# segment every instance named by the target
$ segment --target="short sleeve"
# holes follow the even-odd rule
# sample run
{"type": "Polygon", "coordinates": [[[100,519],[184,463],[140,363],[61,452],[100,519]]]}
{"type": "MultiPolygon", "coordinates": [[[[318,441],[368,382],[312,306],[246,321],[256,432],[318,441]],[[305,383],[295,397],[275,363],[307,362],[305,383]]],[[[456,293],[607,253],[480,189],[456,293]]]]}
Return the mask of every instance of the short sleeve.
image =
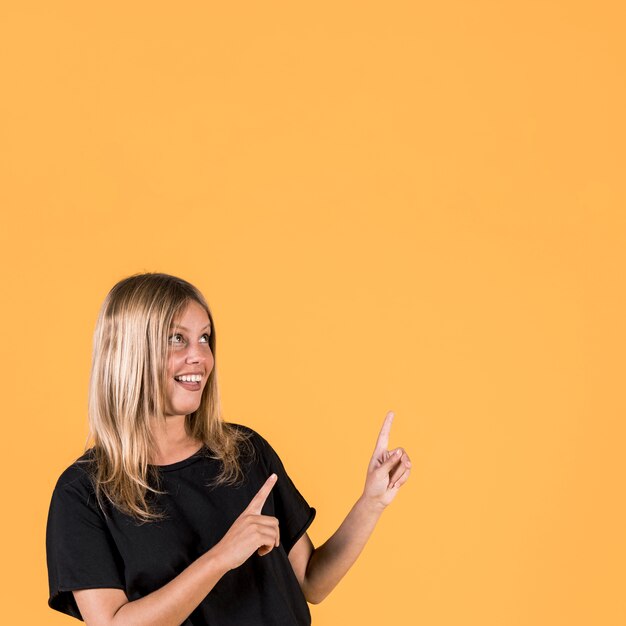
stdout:
{"type": "Polygon", "coordinates": [[[287,473],[283,463],[274,449],[263,437],[256,433],[261,453],[267,465],[269,473],[273,472],[277,474],[278,479],[271,492],[274,500],[276,516],[279,520],[280,526],[280,540],[285,550],[288,554],[297,541],[302,537],[315,518],[316,509],[310,506],[307,501],[297,488],[287,473]]]}
{"type": "Polygon", "coordinates": [[[48,516],[46,534],[46,550],[50,593],[48,603],[51,608],[81,620],[83,620],[71,590],[95,588],[114,588],[125,589],[123,574],[123,564],[106,524],[104,516],[96,502],[88,478],[79,477],[82,471],[69,468],[62,475],[53,491],[48,516]]]}

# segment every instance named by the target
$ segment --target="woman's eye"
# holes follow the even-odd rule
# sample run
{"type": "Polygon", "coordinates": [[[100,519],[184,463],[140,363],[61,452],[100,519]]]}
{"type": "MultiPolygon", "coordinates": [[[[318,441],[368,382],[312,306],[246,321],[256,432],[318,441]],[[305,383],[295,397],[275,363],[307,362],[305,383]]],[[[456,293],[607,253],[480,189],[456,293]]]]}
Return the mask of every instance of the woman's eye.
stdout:
{"type": "MultiPolygon", "coordinates": [[[[171,343],[178,344],[182,342],[183,338],[182,334],[178,333],[174,334],[169,337],[169,342],[171,343]],[[182,339],[179,342],[178,339],[182,339]]],[[[204,333],[201,338],[206,338],[205,343],[209,343],[210,336],[209,333],[204,333]]]]}

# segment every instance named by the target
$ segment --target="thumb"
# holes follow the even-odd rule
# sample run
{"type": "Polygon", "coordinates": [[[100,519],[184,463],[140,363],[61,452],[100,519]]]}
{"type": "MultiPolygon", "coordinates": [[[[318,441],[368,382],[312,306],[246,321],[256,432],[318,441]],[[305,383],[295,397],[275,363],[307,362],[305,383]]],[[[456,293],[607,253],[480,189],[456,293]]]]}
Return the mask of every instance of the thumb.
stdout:
{"type": "Polygon", "coordinates": [[[399,462],[402,456],[402,450],[403,449],[399,448],[391,453],[389,453],[389,457],[382,463],[378,469],[379,472],[387,474],[396,463],[399,462]]]}
{"type": "Polygon", "coordinates": [[[244,511],[244,513],[260,514],[264,504],[268,496],[277,480],[277,476],[274,472],[266,481],[251,501],[244,511]]]}

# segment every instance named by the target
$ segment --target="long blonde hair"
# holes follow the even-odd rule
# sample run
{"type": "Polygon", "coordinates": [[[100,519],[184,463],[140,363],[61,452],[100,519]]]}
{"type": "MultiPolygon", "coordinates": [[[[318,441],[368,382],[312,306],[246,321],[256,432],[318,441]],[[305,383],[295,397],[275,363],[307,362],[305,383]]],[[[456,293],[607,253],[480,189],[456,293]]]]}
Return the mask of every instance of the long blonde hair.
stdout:
{"type": "MultiPolygon", "coordinates": [[[[92,363],[88,399],[89,433],[87,441],[93,438],[94,446],[89,461],[98,501],[103,506],[103,496],[121,511],[143,522],[162,519],[164,515],[149,505],[149,494],[165,494],[159,488],[159,474],[157,468],[150,464],[152,451],[157,448],[150,426],[150,419],[165,419],[168,348],[167,336],[174,317],[184,309],[191,300],[200,304],[208,314],[211,327],[209,343],[212,354],[216,359],[216,335],[214,321],[207,303],[200,291],[185,280],[164,273],[146,273],[133,275],[118,282],[106,296],[99,313],[94,334],[92,363]]],[[[185,430],[190,437],[202,441],[211,452],[209,456],[222,462],[222,471],[207,487],[236,483],[243,473],[239,460],[241,445],[250,435],[222,420],[217,375],[216,361],[204,388],[198,409],[185,417],[185,430]]]]}

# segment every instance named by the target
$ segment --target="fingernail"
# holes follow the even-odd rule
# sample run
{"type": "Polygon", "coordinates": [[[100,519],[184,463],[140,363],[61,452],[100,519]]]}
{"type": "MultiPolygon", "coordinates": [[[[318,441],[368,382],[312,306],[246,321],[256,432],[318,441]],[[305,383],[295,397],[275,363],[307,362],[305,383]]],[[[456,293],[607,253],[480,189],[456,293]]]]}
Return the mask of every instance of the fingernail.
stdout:
{"type": "Polygon", "coordinates": [[[400,449],[399,448],[396,452],[396,455],[400,455],[402,454],[402,450],[400,449]]]}

